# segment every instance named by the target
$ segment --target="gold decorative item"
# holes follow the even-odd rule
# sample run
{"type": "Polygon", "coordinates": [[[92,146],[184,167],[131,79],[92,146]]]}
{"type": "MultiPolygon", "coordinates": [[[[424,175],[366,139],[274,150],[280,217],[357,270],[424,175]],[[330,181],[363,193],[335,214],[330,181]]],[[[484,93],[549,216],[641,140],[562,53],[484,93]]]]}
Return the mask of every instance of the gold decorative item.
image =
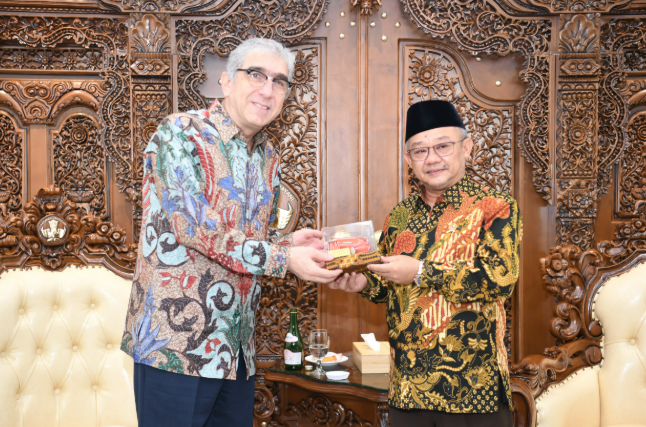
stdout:
{"type": "Polygon", "coordinates": [[[387,41],[387,36],[386,35],[382,35],[382,41],[387,41]]]}
{"type": "Polygon", "coordinates": [[[495,85],[499,87],[500,85],[501,87],[502,83],[501,81],[497,81],[496,80],[495,85]]]}
{"type": "Polygon", "coordinates": [[[332,26],[331,25],[331,24],[328,20],[326,23],[325,21],[325,26],[328,27],[332,26]]]}
{"type": "Polygon", "coordinates": [[[345,37],[345,36],[342,32],[339,36],[340,39],[344,39],[345,37]]]}
{"type": "Polygon", "coordinates": [[[395,25],[398,29],[401,25],[401,23],[400,22],[396,22],[395,25]]]}
{"type": "Polygon", "coordinates": [[[356,26],[356,22],[355,21],[351,21],[350,25],[351,27],[355,27],[356,26]]]}
{"type": "Polygon", "coordinates": [[[382,18],[385,19],[387,18],[387,13],[385,12],[384,11],[381,15],[382,18]]]}
{"type": "Polygon", "coordinates": [[[370,23],[370,27],[374,28],[376,25],[375,21],[373,21],[370,23]]]}
{"type": "Polygon", "coordinates": [[[347,16],[346,15],[344,11],[342,11],[341,13],[340,11],[340,16],[343,17],[347,16]]]}
{"type": "Polygon", "coordinates": [[[353,9],[359,5],[361,15],[372,15],[374,6],[375,11],[379,11],[379,6],[383,5],[381,0],[351,0],[351,5],[353,9]]]}

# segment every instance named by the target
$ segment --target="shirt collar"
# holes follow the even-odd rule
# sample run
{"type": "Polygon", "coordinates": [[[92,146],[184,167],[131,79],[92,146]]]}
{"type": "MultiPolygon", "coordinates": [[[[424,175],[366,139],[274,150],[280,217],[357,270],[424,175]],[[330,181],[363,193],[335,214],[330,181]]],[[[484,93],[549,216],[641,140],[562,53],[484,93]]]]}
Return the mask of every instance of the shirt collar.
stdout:
{"type": "MultiPolygon", "coordinates": [[[[219,101],[216,99],[208,109],[211,121],[218,132],[222,141],[226,146],[232,139],[236,138],[246,143],[247,139],[237,125],[232,120],[229,115],[219,101]]],[[[269,139],[263,129],[254,136],[254,143],[253,147],[261,146],[269,139]]]]}
{"type": "MultiPolygon", "coordinates": [[[[435,204],[439,203],[445,200],[453,206],[457,211],[461,206],[463,201],[462,192],[467,192],[469,188],[473,186],[473,182],[469,178],[466,173],[458,182],[446,190],[441,196],[436,199],[435,204]]],[[[424,203],[428,204],[424,198],[423,194],[421,191],[419,194],[419,200],[424,203]]]]}

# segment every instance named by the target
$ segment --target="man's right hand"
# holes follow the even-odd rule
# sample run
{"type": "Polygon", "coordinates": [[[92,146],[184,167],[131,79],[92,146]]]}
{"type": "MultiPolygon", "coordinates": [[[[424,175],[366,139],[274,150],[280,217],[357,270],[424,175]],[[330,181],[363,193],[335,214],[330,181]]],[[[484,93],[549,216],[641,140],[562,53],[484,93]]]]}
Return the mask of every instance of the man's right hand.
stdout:
{"type": "Polygon", "coordinates": [[[328,270],[321,267],[325,262],[333,260],[334,256],[311,247],[303,246],[293,246],[291,250],[291,254],[288,267],[288,270],[304,280],[319,283],[330,283],[342,273],[342,269],[332,270],[328,270]]]}
{"type": "Polygon", "coordinates": [[[352,273],[351,274],[345,273],[337,278],[335,281],[329,284],[329,288],[334,289],[340,289],[346,292],[359,292],[363,290],[367,285],[367,281],[366,277],[362,274],[352,273]]]}

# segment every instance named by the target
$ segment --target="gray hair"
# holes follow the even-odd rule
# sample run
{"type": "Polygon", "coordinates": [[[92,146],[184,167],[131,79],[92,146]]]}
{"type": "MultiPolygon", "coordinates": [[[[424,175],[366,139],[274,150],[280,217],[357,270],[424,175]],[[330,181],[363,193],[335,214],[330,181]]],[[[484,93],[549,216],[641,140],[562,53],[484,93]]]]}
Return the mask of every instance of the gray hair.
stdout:
{"type": "Polygon", "coordinates": [[[271,39],[257,38],[252,38],[244,41],[235,49],[231,52],[226,65],[226,71],[229,78],[234,82],[237,75],[237,71],[242,65],[246,57],[249,53],[256,52],[273,55],[284,60],[288,68],[288,80],[291,82],[293,78],[293,72],[295,64],[295,55],[281,44],[271,39]]]}

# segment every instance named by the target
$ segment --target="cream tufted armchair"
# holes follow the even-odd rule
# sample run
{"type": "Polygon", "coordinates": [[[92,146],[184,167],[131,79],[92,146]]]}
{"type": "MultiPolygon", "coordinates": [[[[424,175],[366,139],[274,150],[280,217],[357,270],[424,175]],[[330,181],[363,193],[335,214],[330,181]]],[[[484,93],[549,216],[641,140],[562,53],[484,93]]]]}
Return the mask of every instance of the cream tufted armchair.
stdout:
{"type": "Polygon", "coordinates": [[[527,412],[529,416],[517,425],[536,425],[543,427],[646,427],[646,249],[634,250],[617,243],[606,242],[599,245],[599,249],[585,252],[574,246],[554,248],[542,262],[548,291],[557,297],[556,317],[552,320],[551,331],[559,340],[558,346],[546,350],[545,355],[528,356],[519,364],[512,367],[512,382],[526,387],[528,402],[521,402],[521,412],[527,412]]]}
{"type": "Polygon", "coordinates": [[[45,427],[55,426],[76,427],[115,426],[137,427],[132,380],[133,362],[119,348],[130,294],[136,247],[126,245],[123,230],[89,215],[81,218],[74,205],[66,200],[57,188],[48,187],[26,206],[23,214],[0,222],[0,427],[34,426],[45,427]]]}

